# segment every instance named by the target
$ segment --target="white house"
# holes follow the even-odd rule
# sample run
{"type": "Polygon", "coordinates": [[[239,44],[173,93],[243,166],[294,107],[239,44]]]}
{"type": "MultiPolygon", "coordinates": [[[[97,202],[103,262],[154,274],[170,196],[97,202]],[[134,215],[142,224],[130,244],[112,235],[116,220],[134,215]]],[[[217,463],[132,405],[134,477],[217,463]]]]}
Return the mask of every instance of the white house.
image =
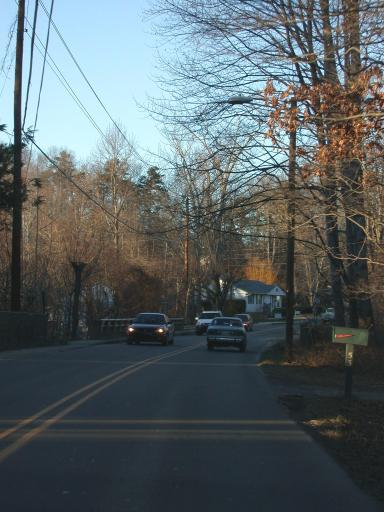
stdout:
{"type": "Polygon", "coordinates": [[[282,307],[282,298],[287,294],[277,284],[269,285],[257,280],[242,280],[233,284],[232,289],[232,299],[244,300],[246,304],[246,313],[253,313],[258,312],[271,313],[273,309],[282,307]]]}

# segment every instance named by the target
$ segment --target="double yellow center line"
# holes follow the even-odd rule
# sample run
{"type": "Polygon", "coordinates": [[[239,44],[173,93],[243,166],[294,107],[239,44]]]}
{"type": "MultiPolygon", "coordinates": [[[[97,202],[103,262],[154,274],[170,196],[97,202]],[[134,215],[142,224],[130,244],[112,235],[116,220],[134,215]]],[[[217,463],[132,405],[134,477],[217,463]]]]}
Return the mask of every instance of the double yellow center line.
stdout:
{"type": "Polygon", "coordinates": [[[32,425],[35,422],[42,419],[47,414],[54,412],[53,416],[40,422],[38,426],[33,427],[28,431],[23,433],[7,446],[0,450],[0,463],[27,444],[32,440],[58,422],[63,418],[89,400],[114,384],[139,371],[164,359],[170,358],[195,349],[201,346],[201,344],[175,350],[159,356],[148,358],[123,368],[91,383],[67,395],[30,416],[19,421],[12,427],[0,432],[0,442],[32,425]],[[72,399],[78,399],[71,403],[72,399]],[[54,411],[58,409],[56,413],[54,411]]]}

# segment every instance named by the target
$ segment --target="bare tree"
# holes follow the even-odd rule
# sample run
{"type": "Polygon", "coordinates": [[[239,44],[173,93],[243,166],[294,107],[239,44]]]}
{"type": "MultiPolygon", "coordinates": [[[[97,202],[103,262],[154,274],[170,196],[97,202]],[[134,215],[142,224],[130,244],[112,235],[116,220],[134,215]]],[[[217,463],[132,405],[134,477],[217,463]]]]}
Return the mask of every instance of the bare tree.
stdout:
{"type": "Polygon", "coordinates": [[[213,147],[220,147],[223,132],[231,129],[234,123],[241,124],[242,134],[253,134],[243,158],[253,163],[253,175],[283,176],[286,171],[288,108],[290,97],[298,101],[298,119],[301,139],[298,162],[301,169],[305,168],[307,176],[302,176],[300,187],[307,189],[316,206],[306,212],[329,259],[331,281],[338,322],[344,323],[344,290],[349,300],[349,320],[352,325],[371,323],[368,259],[373,257],[368,252],[367,213],[363,203],[366,167],[369,163],[369,136],[381,126],[375,113],[379,111],[381,74],[377,69],[380,53],[383,16],[381,4],[356,0],[333,1],[327,0],[285,0],[232,2],[228,0],[188,2],[184,0],[157,0],[151,12],[153,16],[160,15],[159,34],[182,42],[165,62],[168,74],[163,74],[163,86],[171,95],[169,100],[151,105],[152,113],[177,130],[200,133],[209,126],[213,147]],[[227,105],[228,98],[239,93],[253,101],[235,114],[227,105]],[[271,147],[265,140],[265,133],[271,138],[271,147]]]}

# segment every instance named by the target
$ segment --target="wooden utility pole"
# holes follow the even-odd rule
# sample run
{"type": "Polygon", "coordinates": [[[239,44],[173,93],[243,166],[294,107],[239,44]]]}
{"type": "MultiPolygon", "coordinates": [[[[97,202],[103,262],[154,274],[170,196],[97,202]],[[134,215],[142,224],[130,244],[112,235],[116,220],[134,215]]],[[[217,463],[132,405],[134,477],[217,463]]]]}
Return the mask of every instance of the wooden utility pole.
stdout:
{"type": "Polygon", "coordinates": [[[11,311],[20,311],[21,307],[21,256],[22,234],[22,179],[21,175],[22,163],[22,112],[21,108],[22,98],[22,76],[23,54],[24,32],[25,0],[19,0],[18,5],[18,18],[16,48],[15,74],[14,93],[14,148],[13,181],[13,208],[12,231],[12,249],[11,272],[11,311]]]}
{"type": "Polygon", "coordinates": [[[184,256],[184,267],[185,289],[185,311],[184,316],[186,321],[190,320],[189,319],[189,299],[190,289],[189,291],[190,283],[190,278],[189,273],[190,275],[189,262],[189,221],[190,223],[189,216],[189,198],[187,195],[186,200],[186,231],[185,235],[184,256]]]}
{"type": "Polygon", "coordinates": [[[78,333],[79,315],[79,310],[80,300],[82,281],[82,273],[86,265],[84,262],[80,262],[72,261],[71,264],[73,268],[75,275],[74,292],[74,296],[72,308],[72,320],[71,335],[72,339],[76,339],[78,333]]]}
{"type": "Polygon", "coordinates": [[[289,158],[288,181],[288,203],[287,212],[288,216],[287,237],[286,275],[286,343],[288,360],[292,360],[293,354],[293,328],[295,297],[294,279],[295,259],[295,232],[296,188],[296,117],[297,101],[292,98],[290,107],[291,117],[289,135],[289,158]]]}

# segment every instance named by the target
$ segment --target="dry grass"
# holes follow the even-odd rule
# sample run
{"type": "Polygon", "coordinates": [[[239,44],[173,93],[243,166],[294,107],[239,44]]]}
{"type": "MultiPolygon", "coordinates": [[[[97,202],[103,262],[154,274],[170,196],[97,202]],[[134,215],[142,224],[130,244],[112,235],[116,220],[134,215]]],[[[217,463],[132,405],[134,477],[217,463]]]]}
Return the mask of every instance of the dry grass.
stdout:
{"type": "Polygon", "coordinates": [[[380,400],[346,400],[342,398],[344,386],[344,346],[332,344],[328,342],[301,349],[296,348],[294,360],[288,363],[283,348],[277,348],[265,354],[260,365],[273,384],[278,384],[279,392],[286,391],[279,397],[282,404],[288,408],[292,417],[317,440],[322,443],[325,448],[346,470],[357,484],[366,492],[384,501],[384,350],[370,347],[356,347],[354,365],[353,392],[367,393],[371,396],[380,397],[380,400]],[[304,394],[291,394],[297,385],[309,391],[304,394]],[[338,397],[326,396],[330,387],[340,392],[338,397]],[[324,396],[317,396],[316,391],[321,388],[324,396]]]}
{"type": "MultiPolygon", "coordinates": [[[[319,386],[342,386],[344,381],[344,365],[345,349],[344,345],[326,342],[309,347],[295,347],[294,359],[288,363],[284,348],[278,347],[264,354],[260,364],[266,374],[275,379],[280,379],[294,384],[307,384],[319,386]]],[[[364,347],[356,346],[354,360],[354,388],[363,391],[374,391],[384,389],[384,350],[376,347],[364,347]]]]}
{"type": "MultiPolygon", "coordinates": [[[[325,448],[345,469],[356,483],[366,492],[384,501],[384,403],[380,401],[362,401],[356,400],[347,402],[341,398],[307,397],[302,400],[301,409],[289,408],[291,416],[299,423],[316,439],[322,444],[325,448]]],[[[281,397],[281,401],[287,406],[287,397],[281,397]]]]}
{"type": "MultiPolygon", "coordinates": [[[[324,343],[318,344],[304,350],[297,351],[293,364],[300,366],[315,367],[331,367],[335,369],[344,369],[345,349],[345,344],[324,343]]],[[[360,373],[366,373],[374,377],[384,381],[384,349],[373,347],[355,346],[354,353],[354,364],[355,372],[360,373]]]]}

